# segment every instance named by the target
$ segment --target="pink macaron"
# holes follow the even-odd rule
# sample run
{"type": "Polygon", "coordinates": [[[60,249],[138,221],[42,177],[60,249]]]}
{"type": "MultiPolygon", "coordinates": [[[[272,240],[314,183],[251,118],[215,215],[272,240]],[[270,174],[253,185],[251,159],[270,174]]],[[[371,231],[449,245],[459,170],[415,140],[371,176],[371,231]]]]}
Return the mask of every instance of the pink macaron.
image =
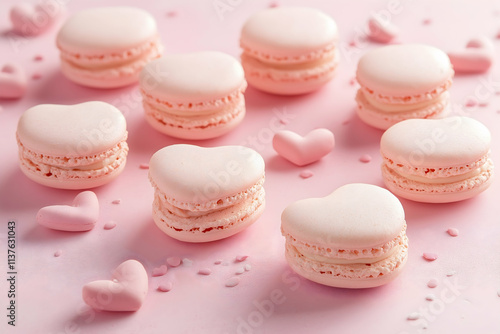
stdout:
{"type": "Polygon", "coordinates": [[[329,286],[344,288],[366,288],[379,286],[390,282],[399,275],[407,260],[408,254],[408,239],[406,235],[405,213],[399,200],[387,190],[374,185],[362,184],[348,184],[337,189],[326,197],[300,200],[286,207],[281,216],[281,230],[286,239],[285,256],[292,269],[300,275],[312,281],[329,286]]]}
{"type": "Polygon", "coordinates": [[[487,189],[492,184],[493,168],[493,163],[490,157],[490,148],[491,136],[488,128],[478,121],[471,118],[455,116],[438,120],[413,119],[401,122],[388,129],[381,138],[380,150],[383,158],[382,171],[383,178],[387,188],[400,197],[420,202],[439,203],[459,201],[470,198],[487,189]]]}
{"type": "Polygon", "coordinates": [[[451,85],[454,72],[448,57],[443,51],[431,46],[416,44],[402,44],[381,47],[367,52],[360,60],[357,68],[356,77],[361,87],[356,96],[358,116],[366,123],[374,127],[385,130],[392,125],[405,119],[418,118],[440,118],[446,116],[449,112],[449,94],[448,90],[451,85]]]}
{"type": "Polygon", "coordinates": [[[245,100],[243,94],[247,85],[244,75],[243,69],[238,61],[231,56],[220,52],[205,51],[187,54],[169,54],[146,65],[140,76],[140,84],[146,119],[151,126],[162,133],[178,138],[191,139],[206,139],[220,136],[234,129],[243,119],[245,115],[245,100]]]}
{"type": "Polygon", "coordinates": [[[129,7],[100,7],[81,11],[71,17],[64,23],[57,36],[57,45],[61,53],[61,69],[64,75],[71,80],[81,85],[98,88],[113,88],[129,85],[137,82],[139,74],[145,64],[161,55],[162,49],[155,20],[148,12],[137,8],[129,7]]]}
{"type": "Polygon", "coordinates": [[[126,122],[124,117],[118,109],[111,105],[103,102],[94,101],[73,105],[52,105],[48,104],[35,106],[25,111],[19,120],[16,134],[19,150],[20,167],[23,173],[32,180],[46,186],[65,189],[83,189],[95,187],[108,183],[121,173],[125,165],[128,152],[126,122]]]}
{"type": "Polygon", "coordinates": [[[265,208],[264,175],[264,160],[255,150],[241,146],[227,146],[204,148],[192,145],[181,144],[168,146],[156,152],[150,160],[149,178],[155,190],[153,209],[153,220],[164,233],[176,239],[189,242],[206,242],[225,238],[240,232],[258,219],[265,208]]]}
{"type": "Polygon", "coordinates": [[[263,91],[276,94],[289,95],[308,93],[316,90],[332,79],[340,58],[337,46],[338,36],[338,31],[336,23],[331,17],[316,9],[303,7],[278,7],[266,9],[251,16],[244,25],[241,32],[240,44],[243,50],[241,59],[247,81],[254,87],[263,91]]]}

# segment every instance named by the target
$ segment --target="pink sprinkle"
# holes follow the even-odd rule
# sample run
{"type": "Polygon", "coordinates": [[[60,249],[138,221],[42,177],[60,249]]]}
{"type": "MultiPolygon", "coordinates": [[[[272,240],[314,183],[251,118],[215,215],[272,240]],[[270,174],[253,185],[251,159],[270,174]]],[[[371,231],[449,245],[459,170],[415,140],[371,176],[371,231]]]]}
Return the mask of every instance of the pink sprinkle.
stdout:
{"type": "Polygon", "coordinates": [[[351,47],[356,47],[357,46],[357,42],[355,40],[351,40],[348,45],[351,47]]]}
{"type": "Polygon", "coordinates": [[[139,168],[142,169],[149,169],[149,164],[145,163],[143,163],[139,165],[139,168]]]}
{"type": "Polygon", "coordinates": [[[363,155],[359,158],[359,160],[360,162],[367,163],[371,162],[372,158],[370,155],[366,154],[365,154],[363,155]]]}
{"type": "Polygon", "coordinates": [[[176,267],[180,265],[182,261],[179,257],[169,257],[166,261],[168,265],[170,265],[172,267],[176,267]]]}
{"type": "Polygon", "coordinates": [[[477,101],[472,99],[468,99],[465,104],[466,107],[473,107],[477,105],[477,101]]]}
{"type": "Polygon", "coordinates": [[[203,268],[199,270],[198,273],[198,274],[203,275],[208,275],[212,274],[212,270],[208,268],[203,268]]]}
{"type": "Polygon", "coordinates": [[[416,320],[420,318],[420,314],[417,312],[412,312],[411,314],[407,316],[407,320],[416,320]]]}
{"type": "Polygon", "coordinates": [[[438,286],[438,281],[436,279],[432,279],[427,282],[427,286],[430,288],[434,288],[438,286]]]}
{"type": "Polygon", "coordinates": [[[42,76],[40,73],[36,73],[32,75],[32,79],[35,80],[39,80],[42,76]]]}
{"type": "Polygon", "coordinates": [[[446,276],[449,277],[454,276],[456,273],[456,271],[452,270],[450,272],[446,273],[446,276]]]}
{"type": "Polygon", "coordinates": [[[311,177],[315,174],[310,170],[306,170],[302,171],[299,175],[301,178],[306,179],[311,177]]]}
{"type": "Polygon", "coordinates": [[[62,254],[62,250],[58,250],[54,253],[54,257],[60,257],[62,254]]]}
{"type": "Polygon", "coordinates": [[[245,271],[250,271],[252,267],[250,264],[246,264],[244,267],[245,271]]]}
{"type": "Polygon", "coordinates": [[[353,86],[356,84],[356,78],[352,78],[349,82],[350,85],[353,86]]]}
{"type": "Polygon", "coordinates": [[[245,272],[245,268],[244,267],[240,267],[242,268],[237,269],[235,273],[236,275],[240,275],[244,273],[245,272]]]}
{"type": "Polygon", "coordinates": [[[232,277],[226,281],[225,286],[228,287],[234,287],[238,285],[240,283],[241,279],[238,277],[234,276],[232,277]]]}
{"type": "Polygon", "coordinates": [[[172,288],[172,283],[170,282],[166,282],[159,285],[158,284],[157,290],[161,292],[167,292],[171,290],[172,288]]]}
{"type": "Polygon", "coordinates": [[[111,202],[111,203],[117,205],[121,203],[121,199],[116,199],[111,202]]]}
{"type": "Polygon", "coordinates": [[[241,262],[245,261],[248,257],[247,255],[240,255],[236,257],[235,262],[241,262]]]}
{"type": "Polygon", "coordinates": [[[116,222],[112,221],[107,222],[103,227],[106,230],[110,230],[116,227],[116,222]]]}
{"type": "Polygon", "coordinates": [[[286,119],[279,119],[279,122],[284,125],[286,125],[290,122],[286,119]]]}
{"type": "Polygon", "coordinates": [[[279,6],[279,3],[275,1],[274,1],[270,3],[269,4],[269,8],[275,8],[279,6]]]}
{"type": "Polygon", "coordinates": [[[350,122],[350,120],[344,120],[346,121],[342,122],[342,125],[348,125],[350,122]]]}
{"type": "Polygon", "coordinates": [[[43,60],[43,56],[38,54],[39,55],[35,55],[34,60],[35,61],[41,61],[43,60]]]}
{"type": "Polygon", "coordinates": [[[432,301],[435,300],[436,296],[433,294],[429,294],[424,298],[428,301],[432,301]]]}
{"type": "Polygon", "coordinates": [[[162,265],[159,267],[157,267],[153,269],[152,276],[155,277],[162,276],[166,274],[168,269],[166,265],[162,265]]]}
{"type": "Polygon", "coordinates": [[[500,95],[500,90],[496,91],[495,90],[495,95],[500,95]]]}
{"type": "Polygon", "coordinates": [[[454,228],[449,228],[447,231],[448,234],[453,237],[457,237],[459,234],[459,233],[458,229],[454,228]]]}
{"type": "Polygon", "coordinates": [[[428,18],[426,20],[425,18],[422,22],[423,25],[430,25],[432,22],[432,20],[428,18]]]}
{"type": "Polygon", "coordinates": [[[423,253],[423,258],[428,261],[433,261],[437,259],[438,258],[437,254],[431,253],[423,253]]]}
{"type": "Polygon", "coordinates": [[[497,292],[498,297],[500,297],[500,288],[497,292]]]}
{"type": "Polygon", "coordinates": [[[106,230],[111,230],[115,228],[116,227],[116,223],[114,221],[110,220],[110,221],[105,224],[104,224],[103,228],[106,230]]]}
{"type": "Polygon", "coordinates": [[[477,105],[480,107],[486,107],[490,104],[487,102],[481,102],[477,105]]]}
{"type": "Polygon", "coordinates": [[[178,14],[178,12],[173,10],[169,11],[166,14],[167,17],[172,18],[177,16],[178,14]]]}
{"type": "Polygon", "coordinates": [[[500,39],[500,31],[496,34],[496,38],[499,39],[500,39]]]}
{"type": "Polygon", "coordinates": [[[213,263],[216,265],[220,265],[222,262],[222,260],[217,260],[213,263]]]}

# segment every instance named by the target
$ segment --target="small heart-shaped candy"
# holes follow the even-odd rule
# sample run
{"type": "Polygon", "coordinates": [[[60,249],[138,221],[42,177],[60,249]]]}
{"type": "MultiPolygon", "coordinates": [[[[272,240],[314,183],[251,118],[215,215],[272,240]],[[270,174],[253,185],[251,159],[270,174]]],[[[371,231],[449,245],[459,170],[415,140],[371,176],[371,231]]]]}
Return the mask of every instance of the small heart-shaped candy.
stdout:
{"type": "Polygon", "coordinates": [[[61,15],[63,11],[63,7],[61,1],[42,1],[36,5],[25,3],[20,3],[11,8],[10,13],[10,17],[13,28],[13,31],[22,36],[35,36],[40,34],[47,30],[61,15]]]}
{"type": "Polygon", "coordinates": [[[308,133],[306,136],[302,137],[294,132],[286,130],[283,130],[275,134],[273,141],[273,147],[280,156],[299,166],[303,166],[318,161],[333,150],[335,143],[334,136],[332,132],[326,129],[320,128],[322,129],[316,129],[308,133]]]}
{"type": "Polygon", "coordinates": [[[489,70],[494,61],[495,55],[494,45],[490,39],[485,37],[482,37],[470,40],[467,44],[465,50],[453,52],[449,52],[448,55],[456,73],[483,73],[489,70]]]}
{"type": "Polygon", "coordinates": [[[478,121],[467,117],[450,117],[438,120],[424,119],[416,119],[406,120],[391,127],[382,135],[380,148],[383,159],[382,174],[387,188],[397,195],[414,201],[438,203],[460,201],[474,196],[488,188],[492,181],[493,169],[493,163],[490,158],[490,151],[491,135],[487,127],[478,121]]]}
{"type": "Polygon", "coordinates": [[[37,222],[41,225],[52,229],[66,231],[90,231],[95,225],[99,216],[99,204],[98,199],[94,192],[90,191],[85,191],[80,193],[75,197],[71,206],[67,205],[57,205],[44,207],[38,211],[36,218],[37,222]]]}
{"type": "Polygon", "coordinates": [[[282,213],[282,233],[286,239],[286,258],[292,269],[302,276],[313,281],[330,286],[349,288],[364,288],[378,286],[390,282],[399,274],[407,259],[408,243],[404,210],[398,199],[387,190],[374,185],[362,184],[349,184],[339,188],[326,197],[300,200],[288,206],[282,213]]]}
{"type": "Polygon", "coordinates": [[[398,36],[400,30],[392,23],[390,21],[381,19],[378,15],[372,15],[369,20],[368,23],[369,32],[368,37],[372,40],[376,42],[383,43],[388,43],[398,36]]]}
{"type": "Polygon", "coordinates": [[[228,237],[242,230],[257,220],[262,213],[265,205],[264,178],[264,160],[255,150],[241,146],[227,146],[206,148],[185,144],[168,146],[156,152],[150,160],[149,178],[156,191],[153,206],[153,218],[157,226],[168,235],[179,240],[193,242],[212,241],[228,237]]]}
{"type": "Polygon", "coordinates": [[[113,273],[111,280],[102,280],[90,282],[83,287],[82,294],[84,302],[96,310],[115,311],[137,311],[142,305],[146,297],[148,290],[148,275],[143,265],[139,262],[135,260],[127,260],[118,266],[113,273]]]}
{"type": "Polygon", "coordinates": [[[27,78],[23,68],[16,64],[5,64],[0,71],[0,98],[19,98],[23,96],[26,90],[27,84],[27,78]]]}

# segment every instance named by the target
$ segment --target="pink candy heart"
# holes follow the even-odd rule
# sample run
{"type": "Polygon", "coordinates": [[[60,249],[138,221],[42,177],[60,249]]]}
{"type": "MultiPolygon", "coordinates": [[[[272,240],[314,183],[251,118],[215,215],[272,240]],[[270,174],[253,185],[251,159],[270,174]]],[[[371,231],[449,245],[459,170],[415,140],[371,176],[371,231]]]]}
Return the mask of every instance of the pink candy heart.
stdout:
{"type": "Polygon", "coordinates": [[[6,64],[0,71],[0,98],[19,98],[23,96],[26,90],[27,84],[27,80],[26,75],[22,67],[16,64],[6,64]]]}
{"type": "Polygon", "coordinates": [[[85,285],[82,290],[82,295],[84,302],[96,310],[115,311],[137,311],[142,305],[146,297],[148,290],[148,275],[143,265],[139,262],[135,260],[127,260],[118,266],[113,273],[111,280],[100,280],[91,282],[85,285]]]}
{"type": "Polygon", "coordinates": [[[485,37],[482,37],[470,40],[467,44],[465,51],[449,52],[448,55],[456,73],[484,73],[490,68],[494,60],[495,55],[494,46],[491,40],[485,37]]]}
{"type": "Polygon", "coordinates": [[[276,134],[273,139],[273,146],[277,153],[286,159],[299,166],[303,166],[317,161],[330,152],[331,152],[335,144],[334,136],[332,132],[326,129],[317,129],[310,132],[305,136],[303,137],[291,131],[284,130],[277,133],[276,134]]]}
{"type": "Polygon", "coordinates": [[[47,206],[39,210],[35,220],[41,225],[53,229],[65,231],[87,231],[92,229],[96,224],[99,214],[99,203],[97,197],[93,191],[83,191],[74,198],[72,206],[62,205],[47,206]]]}
{"type": "Polygon", "coordinates": [[[390,21],[384,20],[377,16],[371,16],[368,22],[368,26],[369,32],[368,37],[372,40],[376,42],[383,43],[388,43],[398,36],[400,30],[393,24],[390,21]]]}
{"type": "Polygon", "coordinates": [[[22,36],[35,36],[41,34],[53,24],[61,14],[63,9],[61,4],[59,1],[51,0],[45,0],[35,5],[24,3],[18,4],[11,8],[10,17],[13,27],[13,31],[22,36]]]}

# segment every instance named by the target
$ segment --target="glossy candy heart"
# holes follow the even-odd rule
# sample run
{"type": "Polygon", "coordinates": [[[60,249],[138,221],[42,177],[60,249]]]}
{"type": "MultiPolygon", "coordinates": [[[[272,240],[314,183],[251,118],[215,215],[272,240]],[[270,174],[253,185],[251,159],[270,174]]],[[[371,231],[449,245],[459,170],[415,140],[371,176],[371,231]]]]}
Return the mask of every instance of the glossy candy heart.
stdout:
{"type": "Polygon", "coordinates": [[[26,90],[27,84],[27,80],[26,75],[22,67],[16,64],[5,64],[0,71],[0,98],[19,98],[23,96],[26,90]]]}
{"type": "Polygon", "coordinates": [[[398,36],[400,30],[393,24],[387,20],[383,20],[378,16],[372,15],[368,22],[368,27],[369,31],[368,36],[373,41],[381,43],[388,43],[398,36]]]}
{"type": "Polygon", "coordinates": [[[146,297],[148,290],[148,275],[143,265],[139,262],[135,260],[127,260],[118,266],[113,273],[111,280],[101,280],[90,282],[83,287],[82,294],[84,302],[96,310],[115,311],[137,311],[142,305],[146,297]]]}
{"type": "Polygon", "coordinates": [[[281,131],[276,134],[273,139],[273,146],[277,153],[286,159],[299,166],[303,166],[318,161],[333,150],[335,143],[334,136],[332,132],[326,129],[315,129],[307,134],[306,136],[302,137],[294,132],[286,130],[281,131]]]}
{"type": "Polygon", "coordinates": [[[13,31],[22,36],[35,36],[40,34],[47,30],[59,18],[62,13],[63,9],[62,5],[60,1],[54,1],[47,0],[37,3],[39,4],[34,5],[26,3],[20,3],[11,8],[10,15],[11,22],[13,27],[13,31]]]}
{"type": "Polygon", "coordinates": [[[495,55],[494,46],[491,40],[485,37],[481,37],[479,38],[470,40],[467,44],[465,50],[453,52],[449,52],[448,55],[456,73],[483,73],[489,70],[494,61],[495,55]]]}
{"type": "Polygon", "coordinates": [[[53,229],[65,231],[90,231],[95,225],[99,216],[99,204],[98,199],[94,192],[90,191],[85,191],[80,193],[75,197],[71,206],[67,205],[57,205],[44,207],[38,211],[36,218],[38,223],[43,226],[53,229]]]}

